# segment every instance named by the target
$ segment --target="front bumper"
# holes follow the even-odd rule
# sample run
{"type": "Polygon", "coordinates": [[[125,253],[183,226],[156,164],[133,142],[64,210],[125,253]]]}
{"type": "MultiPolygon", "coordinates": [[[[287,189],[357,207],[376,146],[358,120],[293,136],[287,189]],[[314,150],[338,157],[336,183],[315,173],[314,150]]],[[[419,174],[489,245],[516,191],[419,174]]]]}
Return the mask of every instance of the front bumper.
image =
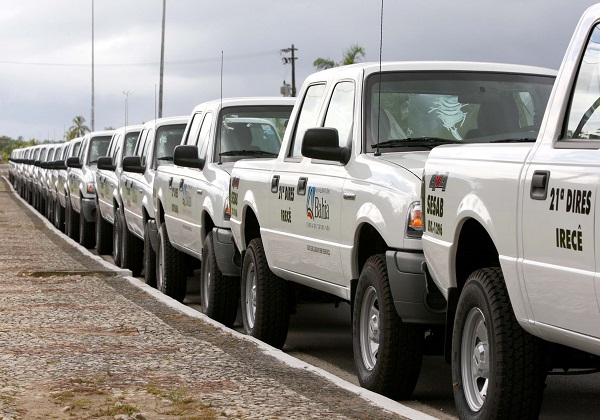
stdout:
{"type": "Polygon", "coordinates": [[[239,256],[236,252],[232,233],[230,229],[218,228],[213,228],[213,243],[218,267],[222,274],[226,276],[239,277],[241,268],[239,256]]]}
{"type": "MultiPolygon", "coordinates": [[[[439,304],[441,295],[432,296],[428,293],[427,280],[422,268],[425,258],[422,252],[386,251],[386,262],[390,287],[396,310],[404,323],[432,324],[445,324],[445,305],[439,304]]],[[[436,288],[431,293],[439,293],[436,288]]]]}

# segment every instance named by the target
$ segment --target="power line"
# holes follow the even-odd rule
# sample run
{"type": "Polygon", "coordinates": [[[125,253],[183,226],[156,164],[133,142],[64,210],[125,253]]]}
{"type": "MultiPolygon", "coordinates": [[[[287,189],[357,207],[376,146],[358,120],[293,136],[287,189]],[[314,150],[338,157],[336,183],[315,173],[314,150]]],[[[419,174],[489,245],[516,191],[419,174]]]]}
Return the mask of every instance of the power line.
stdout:
{"type": "MultiPolygon", "coordinates": [[[[30,62],[16,61],[0,60],[0,64],[24,65],[31,66],[44,66],[67,67],[89,67],[89,63],[62,63],[40,62],[30,62]]],[[[273,50],[271,51],[252,53],[227,56],[228,61],[240,60],[264,56],[279,54],[279,50],[273,50]]],[[[203,59],[172,61],[166,63],[170,65],[176,65],[197,64],[213,62],[220,62],[221,58],[220,56],[203,59]]],[[[147,62],[143,63],[115,63],[95,64],[96,67],[116,67],[139,66],[158,66],[160,62],[147,62]]]]}

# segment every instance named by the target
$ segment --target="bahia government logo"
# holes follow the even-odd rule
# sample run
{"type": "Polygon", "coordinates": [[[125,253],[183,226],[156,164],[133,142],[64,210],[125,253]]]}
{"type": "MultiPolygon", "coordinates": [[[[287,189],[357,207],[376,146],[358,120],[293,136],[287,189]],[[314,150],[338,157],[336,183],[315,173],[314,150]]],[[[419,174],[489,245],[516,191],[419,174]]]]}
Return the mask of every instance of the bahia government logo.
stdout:
{"type": "Polygon", "coordinates": [[[317,193],[326,193],[325,189],[319,189],[318,191],[316,187],[312,186],[307,188],[306,210],[306,214],[308,218],[312,220],[321,219],[329,219],[329,206],[326,199],[321,196],[317,193]]]}

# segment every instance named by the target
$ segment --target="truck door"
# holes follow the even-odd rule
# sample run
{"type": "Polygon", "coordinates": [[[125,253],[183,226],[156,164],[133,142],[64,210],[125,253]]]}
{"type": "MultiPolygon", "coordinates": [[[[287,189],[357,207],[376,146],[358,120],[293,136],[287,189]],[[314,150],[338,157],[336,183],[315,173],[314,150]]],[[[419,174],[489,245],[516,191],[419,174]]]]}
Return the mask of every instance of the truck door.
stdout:
{"type": "Polygon", "coordinates": [[[600,30],[594,29],[572,88],[567,91],[558,89],[550,106],[549,115],[557,117],[548,119],[548,123],[541,133],[542,140],[530,159],[530,164],[526,171],[523,192],[522,242],[524,282],[535,321],[541,324],[597,337],[600,331],[600,314],[596,292],[600,285],[597,272],[600,261],[597,243],[600,238],[600,230],[597,225],[600,201],[597,196],[600,170],[600,112],[596,112],[600,99],[600,30]],[[567,102],[570,106],[557,110],[558,106],[567,102]],[[564,110],[564,117],[557,116],[564,110]]]}
{"type": "MultiPolygon", "coordinates": [[[[347,175],[346,167],[337,162],[313,160],[303,157],[300,152],[303,133],[311,124],[296,130],[290,158],[275,168],[273,175],[281,177],[278,187],[271,190],[277,197],[278,206],[269,207],[271,221],[277,226],[272,235],[271,245],[279,267],[331,283],[347,286],[341,268],[340,253],[342,189],[347,175]]],[[[341,145],[346,146],[350,138],[353,120],[354,98],[354,81],[343,81],[336,84],[323,119],[322,126],[336,128],[339,134],[341,145]]],[[[314,87],[322,89],[322,84],[314,87]]],[[[322,125],[313,123],[312,127],[322,125]]],[[[307,96],[311,94],[309,89],[307,96]]]]}

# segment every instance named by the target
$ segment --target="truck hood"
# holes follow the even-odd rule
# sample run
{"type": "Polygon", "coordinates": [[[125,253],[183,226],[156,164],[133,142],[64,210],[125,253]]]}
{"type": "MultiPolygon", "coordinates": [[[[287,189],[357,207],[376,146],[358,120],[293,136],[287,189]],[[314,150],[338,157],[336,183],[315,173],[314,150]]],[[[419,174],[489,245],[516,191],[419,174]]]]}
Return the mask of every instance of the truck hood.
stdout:
{"type": "Polygon", "coordinates": [[[382,153],[379,159],[393,164],[408,170],[420,179],[421,179],[426,161],[430,151],[421,151],[419,152],[404,152],[382,153]]]}
{"type": "Polygon", "coordinates": [[[228,174],[231,175],[232,170],[235,163],[236,162],[223,162],[223,163],[219,165],[215,164],[215,167],[220,169],[224,171],[228,174]]]}

